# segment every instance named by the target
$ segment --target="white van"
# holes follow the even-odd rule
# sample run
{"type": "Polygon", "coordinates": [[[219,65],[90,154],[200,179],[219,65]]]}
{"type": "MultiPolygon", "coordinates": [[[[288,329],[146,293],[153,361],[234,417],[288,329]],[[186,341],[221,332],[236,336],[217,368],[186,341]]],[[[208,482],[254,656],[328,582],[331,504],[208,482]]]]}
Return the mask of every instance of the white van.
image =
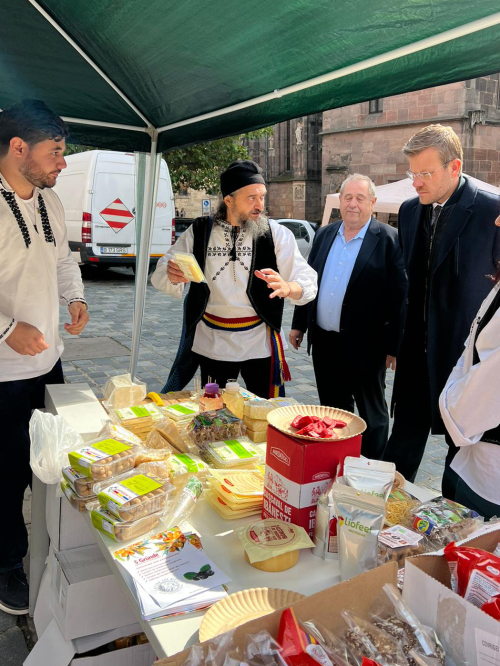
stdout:
{"type": "MultiPolygon", "coordinates": [[[[67,166],[60,174],[54,189],[62,201],[65,211],[69,245],[79,263],[93,265],[104,268],[116,266],[136,267],[136,251],[135,197],[136,189],[136,159],[134,153],[94,150],[71,155],[66,158],[67,166]]],[[[161,163],[150,262],[153,267],[175,241],[174,198],[167,163],[162,158],[161,163]]]]}

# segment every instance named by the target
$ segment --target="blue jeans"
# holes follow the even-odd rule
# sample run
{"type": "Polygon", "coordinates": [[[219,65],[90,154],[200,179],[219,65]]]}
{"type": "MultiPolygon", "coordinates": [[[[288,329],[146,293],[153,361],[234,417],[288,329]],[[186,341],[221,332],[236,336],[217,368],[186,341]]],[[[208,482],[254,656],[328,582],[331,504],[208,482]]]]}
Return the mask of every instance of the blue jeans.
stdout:
{"type": "Polygon", "coordinates": [[[500,506],[486,500],[473,491],[459,476],[456,485],[455,501],[465,506],[470,509],[474,510],[481,516],[488,520],[495,516],[500,518],[500,506]]]}
{"type": "Polygon", "coordinates": [[[44,407],[46,385],[64,383],[61,361],[59,359],[50,372],[44,375],[29,379],[0,382],[0,458],[2,471],[1,480],[5,504],[2,516],[2,536],[0,552],[0,573],[20,567],[28,549],[28,538],[23,515],[23,502],[25,490],[31,483],[29,423],[33,409],[44,407]]]}

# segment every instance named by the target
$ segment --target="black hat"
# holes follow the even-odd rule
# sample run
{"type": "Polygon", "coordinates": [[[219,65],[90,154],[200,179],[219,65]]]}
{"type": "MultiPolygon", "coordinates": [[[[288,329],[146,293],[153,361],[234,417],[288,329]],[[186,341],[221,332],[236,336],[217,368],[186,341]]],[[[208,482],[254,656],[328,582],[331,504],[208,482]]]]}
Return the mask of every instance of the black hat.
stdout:
{"type": "Polygon", "coordinates": [[[259,165],[250,160],[238,160],[231,163],[227,169],[220,176],[221,190],[223,197],[234,192],[239,189],[248,185],[255,184],[266,184],[262,175],[263,171],[259,165]]]}

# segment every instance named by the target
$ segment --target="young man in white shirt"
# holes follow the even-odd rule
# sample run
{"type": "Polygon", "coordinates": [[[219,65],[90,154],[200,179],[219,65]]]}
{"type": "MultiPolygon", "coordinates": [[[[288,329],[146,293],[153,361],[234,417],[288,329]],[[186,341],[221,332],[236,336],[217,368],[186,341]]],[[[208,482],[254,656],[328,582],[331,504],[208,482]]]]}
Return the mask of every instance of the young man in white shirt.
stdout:
{"type": "Polygon", "coordinates": [[[0,456],[4,472],[2,486],[9,503],[3,518],[2,548],[0,552],[0,610],[17,615],[28,613],[29,593],[22,563],[29,545],[22,511],[25,489],[31,484],[29,422],[33,409],[44,407],[45,385],[64,382],[61,361],[63,346],[59,333],[59,303],[67,305],[72,323],[65,323],[67,333],[78,335],[86,325],[88,317],[80,271],[69,250],[63,208],[56,194],[51,190],[66,163],[63,156],[68,132],[62,120],[38,100],[26,100],[0,113],[0,246],[3,259],[0,263],[0,420],[2,427],[0,434],[0,456]]]}
{"type": "Polygon", "coordinates": [[[248,389],[262,397],[284,396],[284,384],[290,377],[284,357],[284,348],[281,330],[283,299],[288,298],[295,304],[305,304],[315,297],[317,290],[317,274],[302,257],[291,231],[264,215],[266,189],[261,167],[251,160],[239,160],[231,164],[221,175],[222,203],[214,218],[199,217],[159,262],[152,278],[153,285],[167,294],[181,299],[186,279],[174,260],[176,252],[193,253],[205,274],[206,282],[199,283],[191,282],[184,309],[184,322],[179,351],[164,390],[180,390],[187,385],[200,366],[202,383],[206,384],[209,376],[223,388],[228,380],[241,374],[248,389]]]}

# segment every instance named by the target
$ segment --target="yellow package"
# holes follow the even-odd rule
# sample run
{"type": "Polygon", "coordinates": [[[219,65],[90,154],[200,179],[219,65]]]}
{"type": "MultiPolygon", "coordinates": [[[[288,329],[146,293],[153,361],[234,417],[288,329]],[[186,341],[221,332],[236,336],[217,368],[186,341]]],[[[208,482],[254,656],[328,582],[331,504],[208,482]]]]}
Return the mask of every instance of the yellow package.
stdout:
{"type": "Polygon", "coordinates": [[[207,281],[194,255],[190,253],[175,252],[173,256],[173,261],[176,263],[186,279],[198,283],[207,281]]]}
{"type": "Polygon", "coordinates": [[[204,494],[208,501],[225,520],[233,520],[258,514],[260,514],[262,509],[261,505],[255,508],[247,510],[235,510],[230,507],[212,491],[209,491],[204,494]]]}
{"type": "Polygon", "coordinates": [[[247,430],[246,434],[250,440],[254,443],[261,443],[266,442],[267,438],[267,430],[265,431],[254,431],[250,429],[247,426],[247,430]]]}
{"type": "Polygon", "coordinates": [[[208,478],[208,483],[211,489],[215,494],[218,497],[231,508],[235,510],[243,510],[252,509],[258,507],[262,508],[263,497],[245,497],[236,495],[229,492],[213,478],[208,478]]]}
{"type": "Polygon", "coordinates": [[[244,409],[244,416],[252,419],[265,420],[269,412],[276,408],[270,401],[261,399],[250,399],[245,402],[244,409]]]}
{"type": "MultiPolygon", "coordinates": [[[[302,527],[272,518],[262,519],[252,522],[237,530],[237,534],[241,542],[248,560],[252,564],[266,561],[272,558],[283,558],[283,563],[288,563],[291,558],[283,557],[301,549],[315,547],[313,542],[302,527]]],[[[283,570],[273,566],[272,570],[276,571],[283,570]]],[[[280,566],[280,562],[275,561],[273,565],[280,566]]]]}
{"type": "Polygon", "coordinates": [[[256,419],[244,416],[243,421],[248,428],[255,432],[267,432],[268,423],[267,419],[256,419]]]}
{"type": "Polygon", "coordinates": [[[264,467],[247,470],[225,470],[213,469],[209,470],[210,476],[232,493],[240,497],[262,497],[264,490],[264,467]]]}

